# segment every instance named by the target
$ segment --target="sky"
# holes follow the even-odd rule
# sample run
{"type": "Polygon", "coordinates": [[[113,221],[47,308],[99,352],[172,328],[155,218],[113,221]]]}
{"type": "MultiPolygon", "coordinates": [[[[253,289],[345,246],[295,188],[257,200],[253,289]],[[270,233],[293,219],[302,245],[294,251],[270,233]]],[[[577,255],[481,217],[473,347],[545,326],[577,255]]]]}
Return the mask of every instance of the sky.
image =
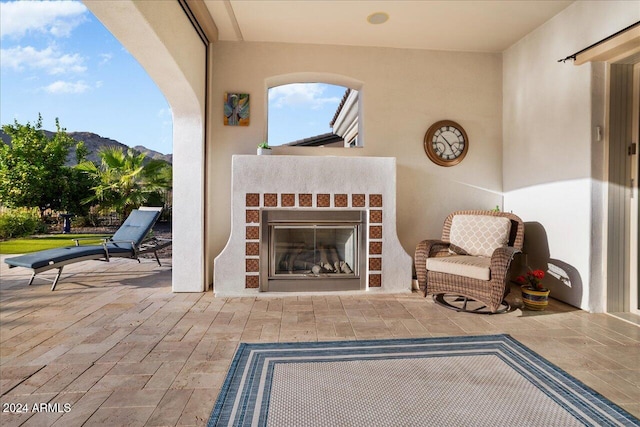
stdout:
{"type": "Polygon", "coordinates": [[[345,87],[319,83],[296,83],[275,87],[269,89],[268,118],[268,144],[275,146],[294,141],[331,132],[330,123],[342,99],[346,89],[345,87]]]}
{"type": "Polygon", "coordinates": [[[170,107],[159,89],[140,65],[82,3],[74,1],[1,1],[0,6],[0,125],[12,124],[16,119],[20,124],[35,123],[40,112],[43,119],[43,129],[55,130],[55,118],[68,132],[85,131],[116,140],[129,146],[141,145],[165,154],[172,153],[172,119],[170,107]]]}
{"type": "MultiPolygon", "coordinates": [[[[163,95],[145,71],[120,43],[80,1],[0,1],[0,124],[35,123],[41,113],[43,120],[43,129],[55,131],[55,118],[69,132],[92,132],[104,137],[114,139],[129,146],[141,145],[164,154],[172,153],[172,117],[170,107],[163,95]]],[[[318,83],[279,86],[269,90],[268,140],[270,145],[276,145],[326,133],[331,131],[329,124],[344,94],[344,87],[318,83]]]]}

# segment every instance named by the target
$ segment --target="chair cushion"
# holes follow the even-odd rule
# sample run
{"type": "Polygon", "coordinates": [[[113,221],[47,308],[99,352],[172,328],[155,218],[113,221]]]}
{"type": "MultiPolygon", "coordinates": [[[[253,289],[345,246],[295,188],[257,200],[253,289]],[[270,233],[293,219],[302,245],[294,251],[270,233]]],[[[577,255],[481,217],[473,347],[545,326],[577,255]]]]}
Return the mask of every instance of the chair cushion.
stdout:
{"type": "Polygon", "coordinates": [[[138,246],[151,229],[160,215],[160,212],[155,210],[133,210],[129,216],[112,237],[112,240],[123,242],[133,242],[138,246]]]}
{"type": "Polygon", "coordinates": [[[456,215],[452,220],[450,234],[451,251],[456,254],[478,256],[491,257],[495,249],[508,245],[511,223],[510,218],[484,215],[456,215]]]}
{"type": "Polygon", "coordinates": [[[23,267],[35,269],[82,257],[94,257],[98,259],[105,256],[104,248],[100,245],[88,245],[86,246],[75,246],[50,249],[27,254],[15,257],[5,259],[5,263],[11,266],[18,267],[23,267]]]}
{"type": "Polygon", "coordinates": [[[486,257],[459,255],[453,255],[442,257],[432,257],[427,259],[426,264],[427,270],[478,279],[487,281],[490,280],[490,267],[491,259],[486,257]]]}

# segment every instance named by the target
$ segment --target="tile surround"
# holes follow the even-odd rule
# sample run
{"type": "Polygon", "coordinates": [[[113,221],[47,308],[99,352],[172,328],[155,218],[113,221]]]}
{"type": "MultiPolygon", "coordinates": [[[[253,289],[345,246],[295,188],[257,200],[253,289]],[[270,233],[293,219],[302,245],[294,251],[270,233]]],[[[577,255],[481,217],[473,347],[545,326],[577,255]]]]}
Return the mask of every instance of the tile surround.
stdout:
{"type": "Polygon", "coordinates": [[[369,244],[369,255],[374,254],[381,255],[382,253],[382,242],[380,241],[370,241],[369,244]]]}
{"type": "Polygon", "coordinates": [[[299,206],[302,207],[312,207],[312,195],[310,194],[299,194],[298,196],[299,202],[299,206]]]}
{"type": "Polygon", "coordinates": [[[348,205],[348,198],[346,194],[335,194],[334,197],[334,206],[337,207],[347,207],[348,205]]]}
{"type": "Polygon", "coordinates": [[[369,223],[372,224],[381,224],[382,222],[382,210],[373,210],[373,209],[369,211],[369,223]]]}
{"type": "Polygon", "coordinates": [[[254,193],[250,193],[246,194],[246,206],[251,207],[256,207],[260,206],[260,194],[254,193]]]}
{"type": "Polygon", "coordinates": [[[252,289],[256,289],[259,288],[259,276],[257,275],[247,275],[245,280],[245,284],[246,288],[252,289]]]}
{"type": "MultiPolygon", "coordinates": [[[[378,274],[369,274],[369,287],[381,287],[382,260],[381,256],[383,243],[382,238],[382,194],[351,194],[352,205],[348,204],[349,194],[339,194],[321,193],[316,195],[316,202],[315,207],[320,208],[338,209],[345,208],[366,208],[364,200],[369,200],[377,209],[369,211],[369,222],[374,225],[369,225],[369,235],[368,272],[361,272],[365,274],[372,271],[378,274]],[[333,208],[331,204],[332,198],[334,202],[333,208]]],[[[245,288],[259,288],[259,282],[259,237],[259,226],[250,225],[259,223],[259,211],[253,208],[270,207],[295,207],[296,194],[288,193],[266,193],[261,196],[259,193],[247,193],[245,199],[246,236],[245,241],[245,288]],[[259,205],[255,205],[257,199],[259,205]]],[[[300,207],[313,208],[313,195],[307,193],[297,194],[300,207]]]]}
{"type": "Polygon", "coordinates": [[[258,242],[247,242],[246,245],[246,255],[249,256],[259,256],[259,250],[260,246],[258,242]]]}
{"type": "Polygon", "coordinates": [[[317,207],[322,208],[330,207],[330,194],[318,194],[317,197],[317,204],[316,202],[317,207]]]}
{"type": "Polygon", "coordinates": [[[381,287],[382,283],[382,275],[380,274],[369,274],[369,287],[381,287]]]}
{"type": "Polygon", "coordinates": [[[373,195],[369,195],[369,206],[374,207],[382,207],[382,195],[378,194],[371,194],[373,195]]]}
{"type": "Polygon", "coordinates": [[[259,239],[259,227],[257,226],[247,226],[246,229],[246,239],[249,240],[255,240],[259,239]]]}
{"type": "Polygon", "coordinates": [[[250,224],[253,223],[259,223],[259,210],[251,210],[247,209],[246,212],[246,223],[250,224]]]}
{"type": "Polygon", "coordinates": [[[364,207],[365,205],[365,195],[363,194],[353,194],[352,197],[352,207],[364,207]]]}
{"type": "Polygon", "coordinates": [[[372,225],[370,225],[369,230],[369,238],[372,239],[381,239],[382,237],[382,226],[372,225]]]}
{"type": "Polygon", "coordinates": [[[267,207],[274,207],[278,206],[278,194],[272,193],[266,193],[268,194],[264,194],[264,206],[267,207]]]}
{"type": "Polygon", "coordinates": [[[295,194],[288,193],[286,194],[281,194],[281,203],[282,207],[291,207],[295,206],[295,198],[296,200],[295,194]]]}
{"type": "Polygon", "coordinates": [[[247,258],[246,261],[246,271],[247,273],[252,272],[259,272],[259,259],[255,258],[247,258]]]}

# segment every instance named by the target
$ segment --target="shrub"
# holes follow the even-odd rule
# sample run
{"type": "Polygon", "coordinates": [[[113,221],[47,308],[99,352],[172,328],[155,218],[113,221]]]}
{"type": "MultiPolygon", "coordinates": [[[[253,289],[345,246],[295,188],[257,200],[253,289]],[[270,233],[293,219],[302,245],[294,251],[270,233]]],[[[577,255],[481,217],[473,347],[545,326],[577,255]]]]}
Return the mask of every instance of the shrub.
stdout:
{"type": "Polygon", "coordinates": [[[38,232],[42,232],[46,231],[46,227],[40,218],[38,208],[30,209],[21,208],[7,210],[0,213],[0,238],[5,239],[31,235],[38,232]]]}
{"type": "Polygon", "coordinates": [[[98,215],[94,213],[88,213],[87,215],[77,216],[72,219],[72,226],[79,227],[98,227],[100,219],[98,215]]]}

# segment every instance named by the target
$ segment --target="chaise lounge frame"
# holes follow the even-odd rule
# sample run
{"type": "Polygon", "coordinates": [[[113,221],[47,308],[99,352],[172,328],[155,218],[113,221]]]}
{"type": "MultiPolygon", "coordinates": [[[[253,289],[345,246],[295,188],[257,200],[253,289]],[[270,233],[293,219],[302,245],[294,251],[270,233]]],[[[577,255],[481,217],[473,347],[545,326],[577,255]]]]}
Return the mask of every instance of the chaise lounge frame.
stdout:
{"type": "Polygon", "coordinates": [[[171,240],[155,237],[145,238],[161,214],[161,208],[149,207],[140,207],[132,212],[119,229],[113,236],[102,238],[101,245],[81,245],[80,241],[94,238],[84,238],[72,239],[76,246],[46,250],[6,259],[9,268],[21,267],[31,269],[33,272],[28,284],[30,286],[38,274],[54,269],[58,270],[53,279],[43,277],[39,278],[52,282],[51,291],[55,290],[57,284],[66,265],[92,260],[97,260],[109,262],[111,258],[116,257],[135,259],[140,262],[139,256],[148,253],[153,253],[157,264],[161,266],[157,251],[171,245],[171,240]],[[118,239],[118,235],[132,236],[132,238],[118,239]],[[134,233],[123,231],[127,229],[134,229],[134,233]],[[75,251],[78,255],[74,256],[75,251]]]}

